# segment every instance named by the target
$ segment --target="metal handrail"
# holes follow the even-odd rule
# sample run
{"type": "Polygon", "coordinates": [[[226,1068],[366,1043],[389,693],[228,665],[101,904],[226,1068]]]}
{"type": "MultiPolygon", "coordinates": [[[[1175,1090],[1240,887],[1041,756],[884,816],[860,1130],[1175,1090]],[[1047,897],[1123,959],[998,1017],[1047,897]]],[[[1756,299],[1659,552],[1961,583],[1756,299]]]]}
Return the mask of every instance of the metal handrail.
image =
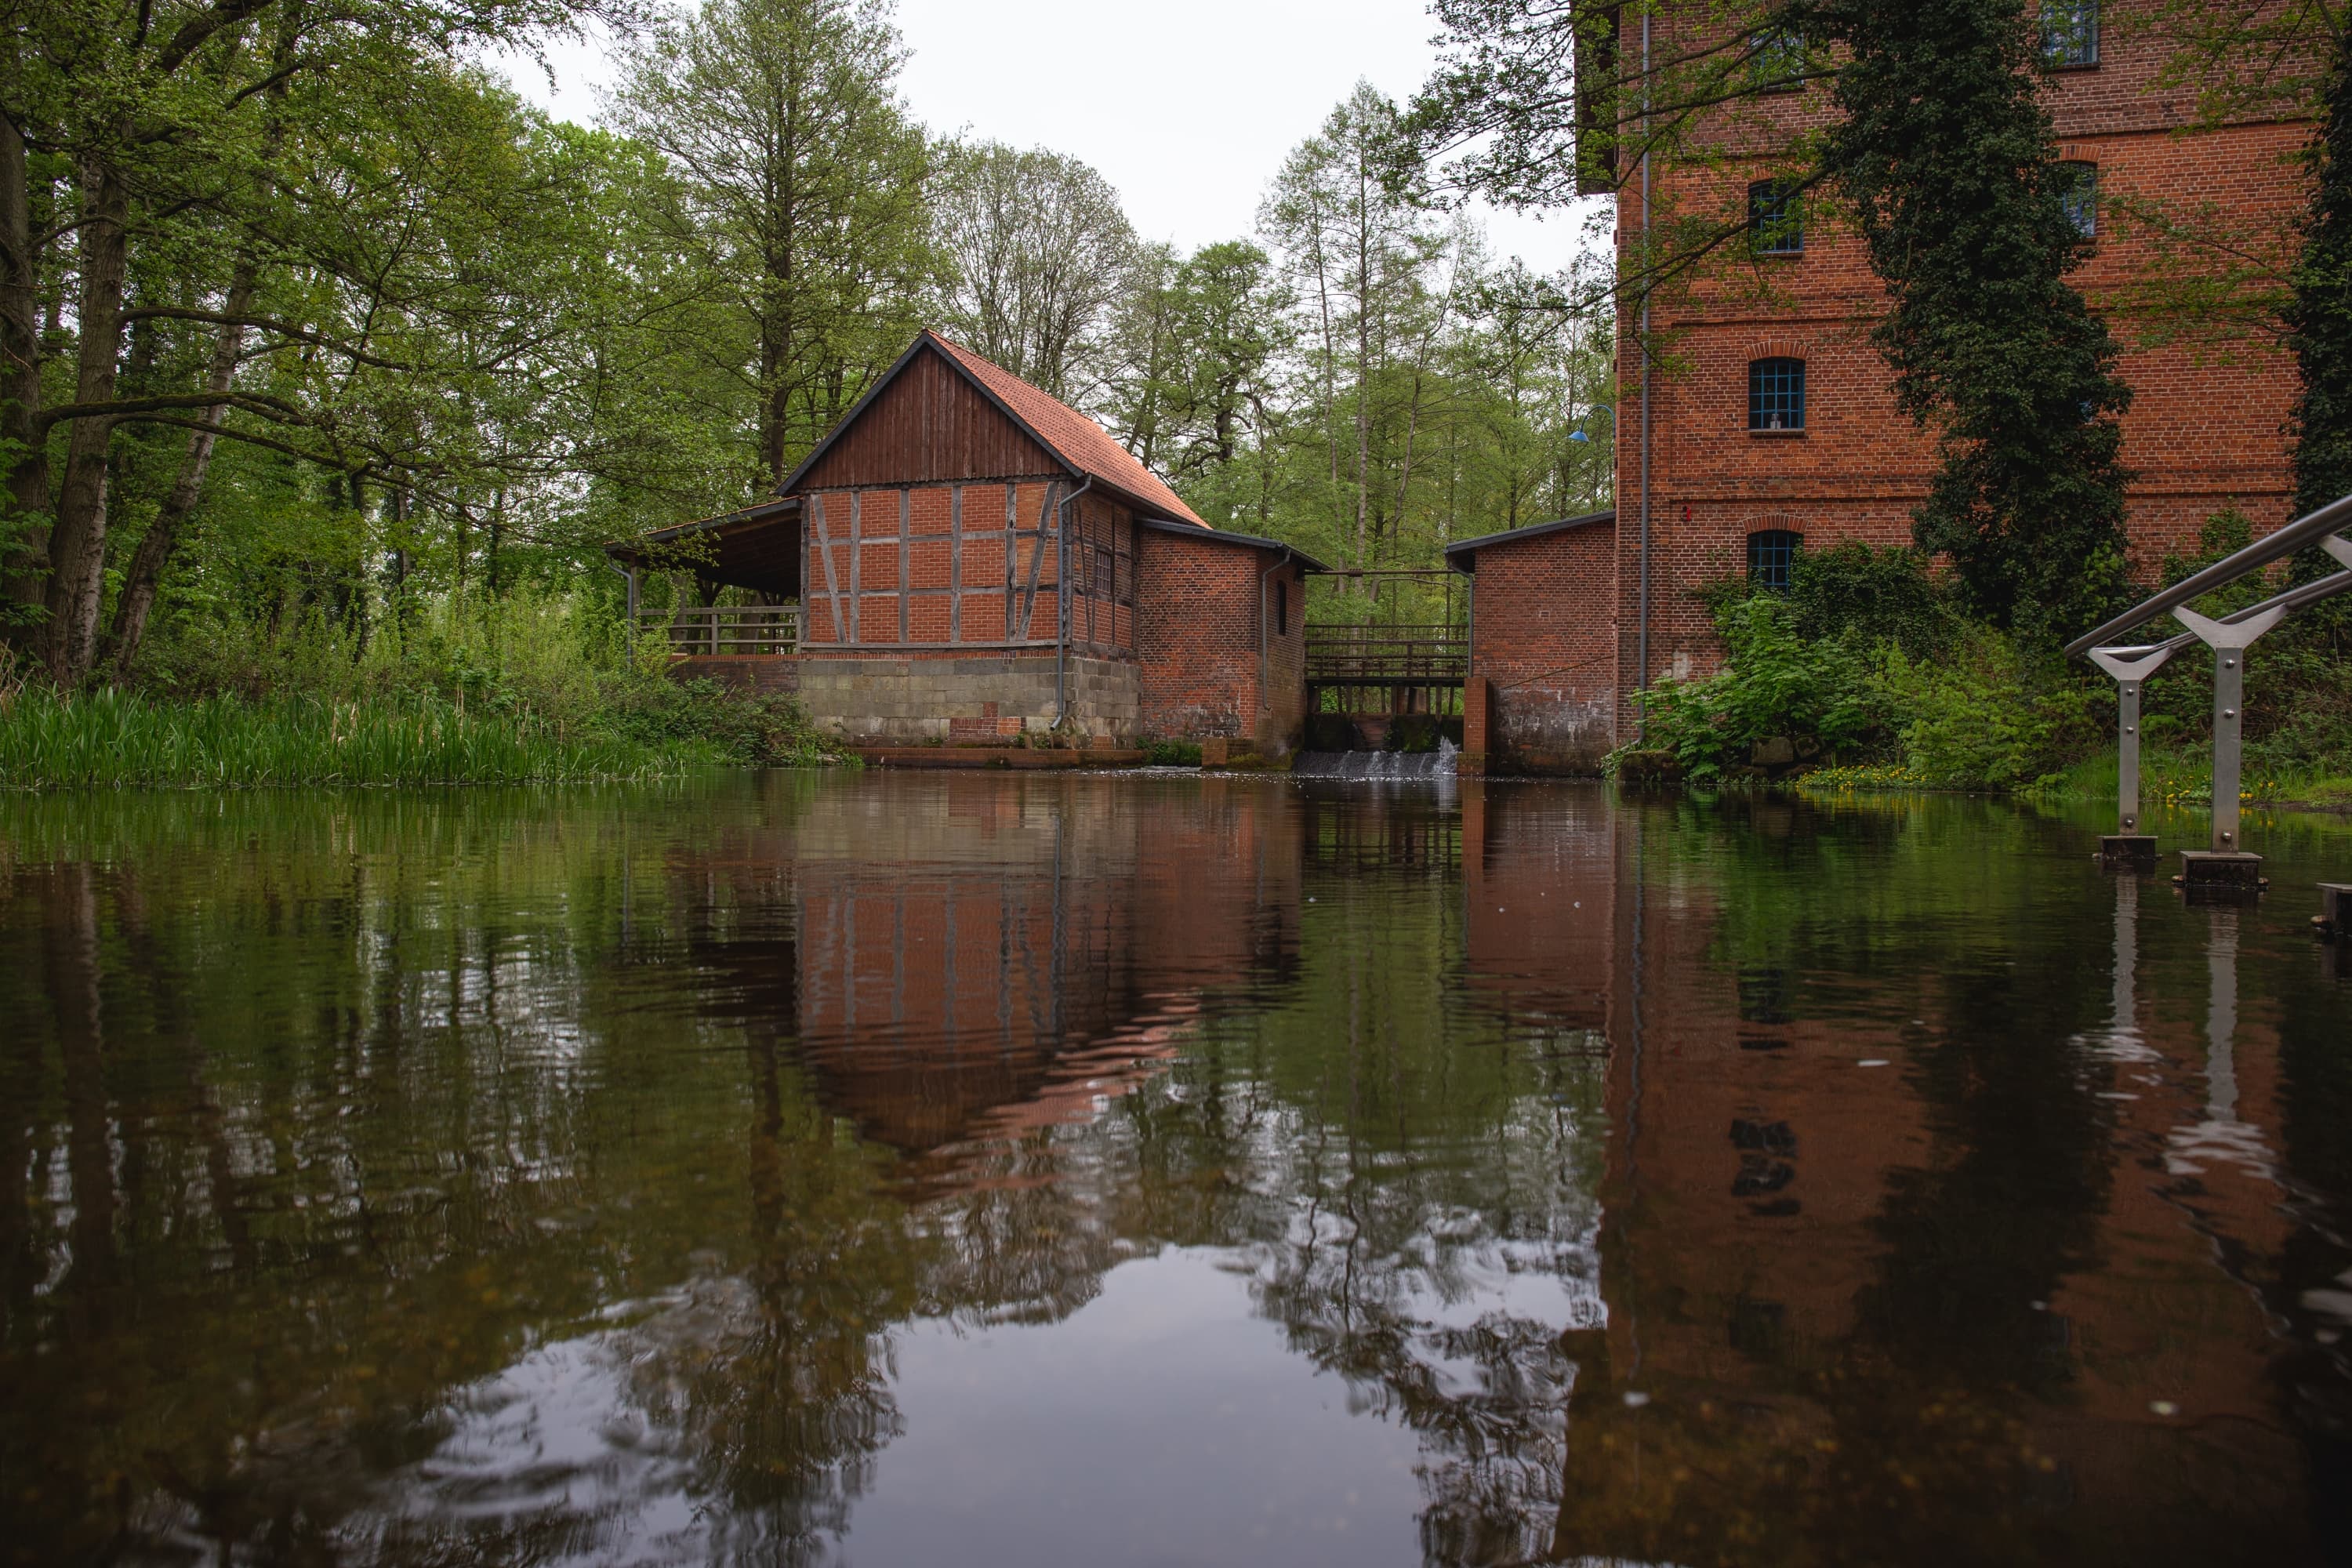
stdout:
{"type": "Polygon", "coordinates": [[[2352,525],[2352,496],[2347,496],[2292,522],[2156,595],[2065,646],[2066,654],[2077,657],[2113,641],[2118,635],[2310,545],[2320,543],[2340,529],[2352,525]]]}

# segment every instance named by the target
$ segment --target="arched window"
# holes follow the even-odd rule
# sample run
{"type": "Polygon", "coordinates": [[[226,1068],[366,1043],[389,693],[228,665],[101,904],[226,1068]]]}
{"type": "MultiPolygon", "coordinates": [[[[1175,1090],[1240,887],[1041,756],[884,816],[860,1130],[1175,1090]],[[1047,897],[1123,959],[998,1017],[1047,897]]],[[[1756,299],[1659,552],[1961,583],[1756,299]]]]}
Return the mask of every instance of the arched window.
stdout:
{"type": "Polygon", "coordinates": [[[2088,68],[2099,63],[2099,0],[2042,0],[2041,21],[2042,47],[2046,62],[2053,68],[2088,68]]]}
{"type": "Polygon", "coordinates": [[[1754,531],[1748,536],[1748,575],[1752,587],[1777,592],[1789,591],[1794,556],[1803,542],[1801,533],[1778,529],[1754,531]]]}
{"type": "Polygon", "coordinates": [[[1806,362],[1793,358],[1773,357],[1752,361],[1749,367],[1749,428],[1753,431],[1801,431],[1805,428],[1806,384],[1806,362]]]}
{"type": "Polygon", "coordinates": [[[2097,218],[2097,165],[2085,162],[2061,163],[2057,167],[2062,203],[2067,216],[2078,232],[2086,237],[2095,237],[2097,218]]]}
{"type": "Polygon", "coordinates": [[[1759,256],[1800,256],[1805,247],[1798,198],[1790,182],[1777,180],[1753,182],[1748,187],[1748,219],[1752,251],[1759,256]]]}

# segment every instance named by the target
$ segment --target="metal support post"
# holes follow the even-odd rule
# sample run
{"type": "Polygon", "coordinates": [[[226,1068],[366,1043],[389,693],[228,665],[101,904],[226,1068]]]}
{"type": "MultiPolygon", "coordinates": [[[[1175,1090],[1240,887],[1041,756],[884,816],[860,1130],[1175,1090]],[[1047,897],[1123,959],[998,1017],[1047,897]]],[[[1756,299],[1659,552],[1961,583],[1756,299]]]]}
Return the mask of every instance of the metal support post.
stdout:
{"type": "Polygon", "coordinates": [[[2146,679],[2161,668],[2177,649],[2168,645],[2092,649],[2088,657],[2118,682],[2118,832],[2102,838],[2101,859],[2106,867],[2153,869],[2157,847],[2155,837],[2140,832],[2141,690],[2146,679]]]}
{"type": "Polygon", "coordinates": [[[2285,605],[2234,622],[2216,621],[2178,606],[2171,613],[2212,650],[2215,666],[2214,684],[2211,835],[2208,852],[2185,851],[2184,885],[2193,888],[2221,888],[2259,892],[2261,858],[2242,851],[2242,831],[2243,668],[2247,648],[2284,617],[2285,605]]]}

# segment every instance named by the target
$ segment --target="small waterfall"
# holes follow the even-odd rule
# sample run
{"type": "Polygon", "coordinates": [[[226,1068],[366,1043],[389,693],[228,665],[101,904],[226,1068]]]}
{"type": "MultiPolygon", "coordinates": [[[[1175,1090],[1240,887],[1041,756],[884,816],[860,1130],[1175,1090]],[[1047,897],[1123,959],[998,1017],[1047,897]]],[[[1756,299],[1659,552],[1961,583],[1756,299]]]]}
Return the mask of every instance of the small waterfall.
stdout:
{"type": "Polygon", "coordinates": [[[1455,760],[1459,750],[1449,742],[1442,739],[1439,749],[1433,752],[1302,752],[1293,769],[1295,776],[1373,782],[1419,782],[1451,781],[1455,775],[1455,760]]]}

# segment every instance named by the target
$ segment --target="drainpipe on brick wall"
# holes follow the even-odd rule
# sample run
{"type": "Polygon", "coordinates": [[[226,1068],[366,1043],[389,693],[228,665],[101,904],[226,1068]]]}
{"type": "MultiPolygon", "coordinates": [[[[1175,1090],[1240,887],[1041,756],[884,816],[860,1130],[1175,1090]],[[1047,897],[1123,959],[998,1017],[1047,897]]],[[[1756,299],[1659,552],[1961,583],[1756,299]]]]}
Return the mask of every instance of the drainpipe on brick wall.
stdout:
{"type": "Polygon", "coordinates": [[[1071,625],[1071,602],[1069,531],[1069,509],[1092,488],[1095,479],[1090,474],[1077,489],[1063,500],[1057,508],[1057,613],[1056,674],[1057,730],[1066,723],[1068,716],[1067,691],[1067,658],[1071,625]]]}
{"type": "MultiPolygon", "coordinates": [[[[1639,515],[1639,599],[1637,641],[1637,736],[1646,740],[1651,584],[1652,367],[1648,346],[1651,320],[1650,289],[1646,279],[1638,328],[1642,358],[1641,494],[1639,515]]],[[[1643,85],[1642,116],[1643,148],[1641,180],[1643,250],[1642,266],[1649,268],[1652,219],[1652,166],[1649,142],[1651,121],[1652,18],[1646,12],[1643,18],[1643,85]]]]}

